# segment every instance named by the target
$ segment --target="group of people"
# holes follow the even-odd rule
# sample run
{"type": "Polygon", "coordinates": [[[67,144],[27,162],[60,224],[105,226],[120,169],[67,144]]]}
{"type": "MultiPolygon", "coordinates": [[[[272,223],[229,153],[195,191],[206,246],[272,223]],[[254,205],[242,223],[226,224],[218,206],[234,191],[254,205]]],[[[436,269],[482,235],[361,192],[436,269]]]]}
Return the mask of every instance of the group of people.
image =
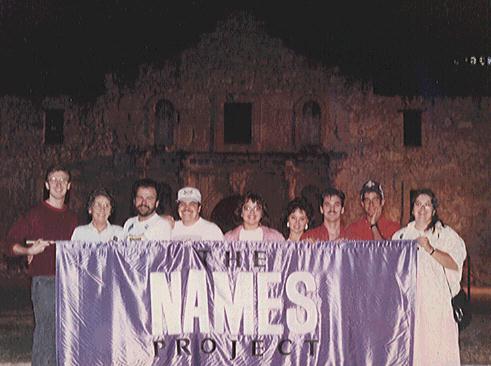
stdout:
{"type": "Polygon", "coordinates": [[[346,195],[341,190],[334,188],[328,188],[320,195],[319,209],[323,219],[322,224],[307,231],[311,215],[311,210],[306,202],[302,199],[295,199],[290,202],[287,209],[286,225],[289,230],[288,240],[297,240],[322,241],[343,239],[354,240],[379,240],[390,239],[395,232],[400,228],[399,224],[385,218],[382,211],[385,203],[384,194],[381,185],[377,182],[369,180],[362,187],[360,194],[360,202],[365,214],[362,218],[346,227],[342,227],[341,220],[344,211],[346,195]]]}
{"type": "MultiPolygon", "coordinates": [[[[161,216],[156,212],[159,205],[159,185],[151,179],[142,179],[135,182],[132,194],[134,207],[137,215],[128,219],[123,227],[111,224],[109,219],[114,207],[114,200],[106,189],[98,189],[90,193],[86,207],[91,219],[90,224],[78,226],[77,215],[65,205],[65,198],[71,186],[71,175],[69,170],[62,166],[53,166],[48,169],[45,178],[45,185],[48,195],[46,199],[17,220],[8,232],[6,243],[7,253],[13,256],[26,256],[29,263],[29,272],[32,277],[32,300],[35,319],[32,358],[32,365],[56,365],[55,334],[55,250],[53,245],[56,240],[78,240],[98,242],[117,240],[211,240],[282,241],[286,238],[278,231],[265,225],[268,215],[267,205],[263,198],[255,193],[247,193],[241,199],[235,213],[242,220],[240,225],[224,234],[217,225],[201,217],[202,199],[200,191],[194,187],[185,187],[178,190],[177,201],[178,222],[169,216],[161,216]]],[[[361,219],[344,228],[341,224],[345,203],[345,194],[339,189],[327,188],[320,197],[319,208],[323,218],[322,224],[309,230],[309,221],[312,215],[311,209],[304,199],[294,199],[288,204],[285,225],[287,229],[286,239],[292,241],[304,240],[312,242],[345,239],[367,240],[414,239],[418,242],[414,360],[414,365],[460,365],[457,324],[453,320],[450,299],[459,291],[463,263],[466,257],[465,244],[456,232],[442,222],[437,213],[438,202],[434,193],[427,188],[416,192],[411,203],[411,219],[408,225],[401,229],[397,223],[389,220],[383,216],[384,194],[380,183],[370,180],[362,186],[360,193],[360,203],[365,213],[361,219]]]]}

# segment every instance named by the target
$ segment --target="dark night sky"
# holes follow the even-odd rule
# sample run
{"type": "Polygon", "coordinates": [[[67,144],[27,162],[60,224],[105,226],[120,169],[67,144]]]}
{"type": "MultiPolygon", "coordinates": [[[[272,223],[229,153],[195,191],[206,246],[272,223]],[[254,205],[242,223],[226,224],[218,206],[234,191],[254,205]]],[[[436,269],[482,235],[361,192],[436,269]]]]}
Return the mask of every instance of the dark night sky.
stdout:
{"type": "Polygon", "coordinates": [[[385,94],[462,95],[490,95],[489,86],[491,66],[471,65],[469,56],[491,57],[490,40],[490,0],[376,0],[372,1],[328,0],[279,1],[275,0],[251,0],[246,2],[191,0],[170,1],[122,0],[99,1],[93,0],[40,0],[34,1],[0,0],[0,48],[1,52],[0,93],[33,96],[68,94],[75,96],[94,96],[103,92],[103,73],[114,71],[127,76],[134,75],[139,64],[146,62],[155,62],[172,56],[196,43],[202,33],[214,31],[218,20],[224,19],[233,11],[246,10],[265,23],[269,33],[284,40],[285,44],[299,53],[320,61],[329,66],[338,65],[347,76],[373,81],[377,91],[385,94]]]}

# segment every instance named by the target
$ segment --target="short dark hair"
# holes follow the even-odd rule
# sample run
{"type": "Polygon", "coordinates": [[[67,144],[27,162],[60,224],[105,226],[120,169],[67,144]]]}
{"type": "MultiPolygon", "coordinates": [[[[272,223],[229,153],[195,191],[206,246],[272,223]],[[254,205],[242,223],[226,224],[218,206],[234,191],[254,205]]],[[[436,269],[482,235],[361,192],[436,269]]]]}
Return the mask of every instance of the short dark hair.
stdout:
{"type": "Polygon", "coordinates": [[[60,164],[56,164],[49,166],[46,171],[45,180],[47,183],[50,174],[57,171],[62,171],[68,174],[68,182],[72,181],[71,180],[71,173],[69,169],[64,165],[60,164]]]}
{"type": "Polygon", "coordinates": [[[336,188],[332,187],[329,187],[323,191],[320,197],[320,207],[322,207],[324,202],[325,197],[338,196],[341,201],[341,206],[344,207],[345,201],[345,193],[342,191],[336,188]]]}
{"type": "Polygon", "coordinates": [[[155,180],[148,178],[144,178],[136,181],[134,183],[132,187],[132,199],[136,199],[136,194],[139,188],[143,187],[146,188],[154,188],[156,192],[157,198],[158,201],[160,194],[160,189],[159,185],[155,180]]]}
{"type": "Polygon", "coordinates": [[[268,209],[266,203],[263,198],[259,194],[252,192],[247,192],[246,194],[242,196],[237,207],[235,211],[235,214],[238,219],[241,218],[241,214],[244,206],[248,201],[250,201],[257,204],[257,205],[261,207],[262,212],[262,216],[259,224],[263,224],[263,222],[268,220],[269,218],[268,209]]]}
{"type": "Polygon", "coordinates": [[[443,227],[445,226],[443,222],[438,215],[437,209],[439,205],[438,200],[434,192],[430,189],[426,188],[422,188],[415,191],[410,203],[410,222],[415,220],[413,212],[415,202],[418,197],[423,194],[427,195],[431,198],[431,202],[434,212],[432,216],[431,222],[430,222],[425,230],[430,230],[430,229],[434,232],[437,222],[440,222],[443,227]]]}
{"type": "Polygon", "coordinates": [[[111,214],[114,210],[115,206],[115,201],[113,197],[107,189],[103,188],[98,188],[90,192],[86,205],[87,210],[90,210],[92,207],[96,198],[96,197],[101,196],[105,197],[109,200],[111,207],[111,214]]]}

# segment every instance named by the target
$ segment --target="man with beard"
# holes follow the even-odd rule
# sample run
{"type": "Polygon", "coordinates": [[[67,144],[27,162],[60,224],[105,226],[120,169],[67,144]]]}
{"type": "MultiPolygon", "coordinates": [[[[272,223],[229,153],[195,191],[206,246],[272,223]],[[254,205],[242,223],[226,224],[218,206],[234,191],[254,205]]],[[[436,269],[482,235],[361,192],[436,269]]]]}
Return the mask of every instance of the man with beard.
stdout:
{"type": "Polygon", "coordinates": [[[151,179],[140,179],[133,184],[133,191],[132,189],[134,207],[138,215],[130,218],[125,222],[123,236],[131,240],[170,240],[171,227],[168,221],[160,217],[156,212],[158,205],[159,190],[157,182],[151,179]]]}
{"type": "Polygon", "coordinates": [[[172,231],[172,239],[179,240],[218,240],[223,241],[223,234],[219,227],[215,224],[202,218],[200,215],[201,211],[201,194],[199,190],[193,187],[184,187],[179,190],[177,199],[178,207],[178,213],[181,220],[177,221],[172,231]]]}
{"type": "Polygon", "coordinates": [[[318,241],[322,241],[335,240],[345,238],[346,235],[344,230],[341,226],[341,216],[344,212],[345,195],[342,191],[335,188],[328,188],[321,194],[320,211],[323,216],[323,222],[321,225],[306,232],[301,236],[301,240],[318,241]]]}
{"type": "Polygon", "coordinates": [[[346,228],[347,238],[354,240],[380,240],[391,239],[392,235],[401,227],[398,223],[387,219],[383,216],[382,211],[385,202],[384,199],[384,194],[380,183],[370,180],[362,186],[360,193],[361,205],[366,215],[359,220],[351,224],[346,228]]]}
{"type": "Polygon", "coordinates": [[[49,168],[46,173],[44,185],[48,194],[47,198],[18,219],[8,232],[6,242],[6,251],[9,256],[26,256],[29,264],[28,273],[32,277],[31,294],[35,323],[33,335],[32,356],[32,365],[56,365],[55,319],[55,240],[70,240],[73,231],[77,224],[77,215],[66,206],[65,199],[71,187],[71,175],[67,167],[56,165],[49,168]]]}

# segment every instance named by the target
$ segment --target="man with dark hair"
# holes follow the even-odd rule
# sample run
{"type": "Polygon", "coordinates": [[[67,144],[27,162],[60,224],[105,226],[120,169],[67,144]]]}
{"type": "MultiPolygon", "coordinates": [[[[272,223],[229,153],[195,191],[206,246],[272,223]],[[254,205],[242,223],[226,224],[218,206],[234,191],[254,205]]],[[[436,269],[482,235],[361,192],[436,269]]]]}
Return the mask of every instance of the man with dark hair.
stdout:
{"type": "Polygon", "coordinates": [[[191,187],[183,187],[178,192],[177,200],[178,206],[178,213],[181,220],[177,221],[172,231],[172,238],[176,240],[215,240],[224,241],[223,233],[217,225],[209,221],[204,219],[200,216],[201,210],[201,193],[197,188],[191,187]]]}
{"type": "Polygon", "coordinates": [[[52,166],[46,172],[45,187],[48,193],[47,199],[31,209],[28,213],[17,220],[7,234],[7,253],[12,256],[27,256],[29,265],[29,273],[32,278],[32,286],[31,293],[35,322],[32,353],[32,365],[56,365],[55,326],[55,240],[70,240],[73,231],[77,224],[77,215],[66,207],[65,198],[71,186],[71,176],[69,170],[62,166],[52,166]]]}
{"type": "Polygon", "coordinates": [[[133,202],[137,215],[128,219],[125,223],[123,236],[132,240],[169,240],[171,233],[171,227],[168,221],[162,218],[157,214],[156,210],[159,204],[159,188],[157,182],[151,179],[145,178],[135,182],[133,186],[133,202]]]}
{"type": "Polygon", "coordinates": [[[384,217],[382,213],[383,207],[385,202],[384,197],[384,193],[380,184],[380,183],[370,180],[365,182],[360,192],[361,206],[365,212],[365,216],[359,220],[349,225],[346,229],[348,239],[361,240],[379,240],[390,239],[392,236],[400,227],[398,223],[389,220],[384,217]]]}
{"type": "Polygon", "coordinates": [[[323,223],[317,227],[307,231],[301,236],[301,240],[320,241],[337,240],[345,237],[345,232],[341,225],[341,215],[344,214],[344,208],[345,196],[344,192],[335,188],[327,188],[322,194],[319,208],[321,213],[323,216],[323,223]]]}

